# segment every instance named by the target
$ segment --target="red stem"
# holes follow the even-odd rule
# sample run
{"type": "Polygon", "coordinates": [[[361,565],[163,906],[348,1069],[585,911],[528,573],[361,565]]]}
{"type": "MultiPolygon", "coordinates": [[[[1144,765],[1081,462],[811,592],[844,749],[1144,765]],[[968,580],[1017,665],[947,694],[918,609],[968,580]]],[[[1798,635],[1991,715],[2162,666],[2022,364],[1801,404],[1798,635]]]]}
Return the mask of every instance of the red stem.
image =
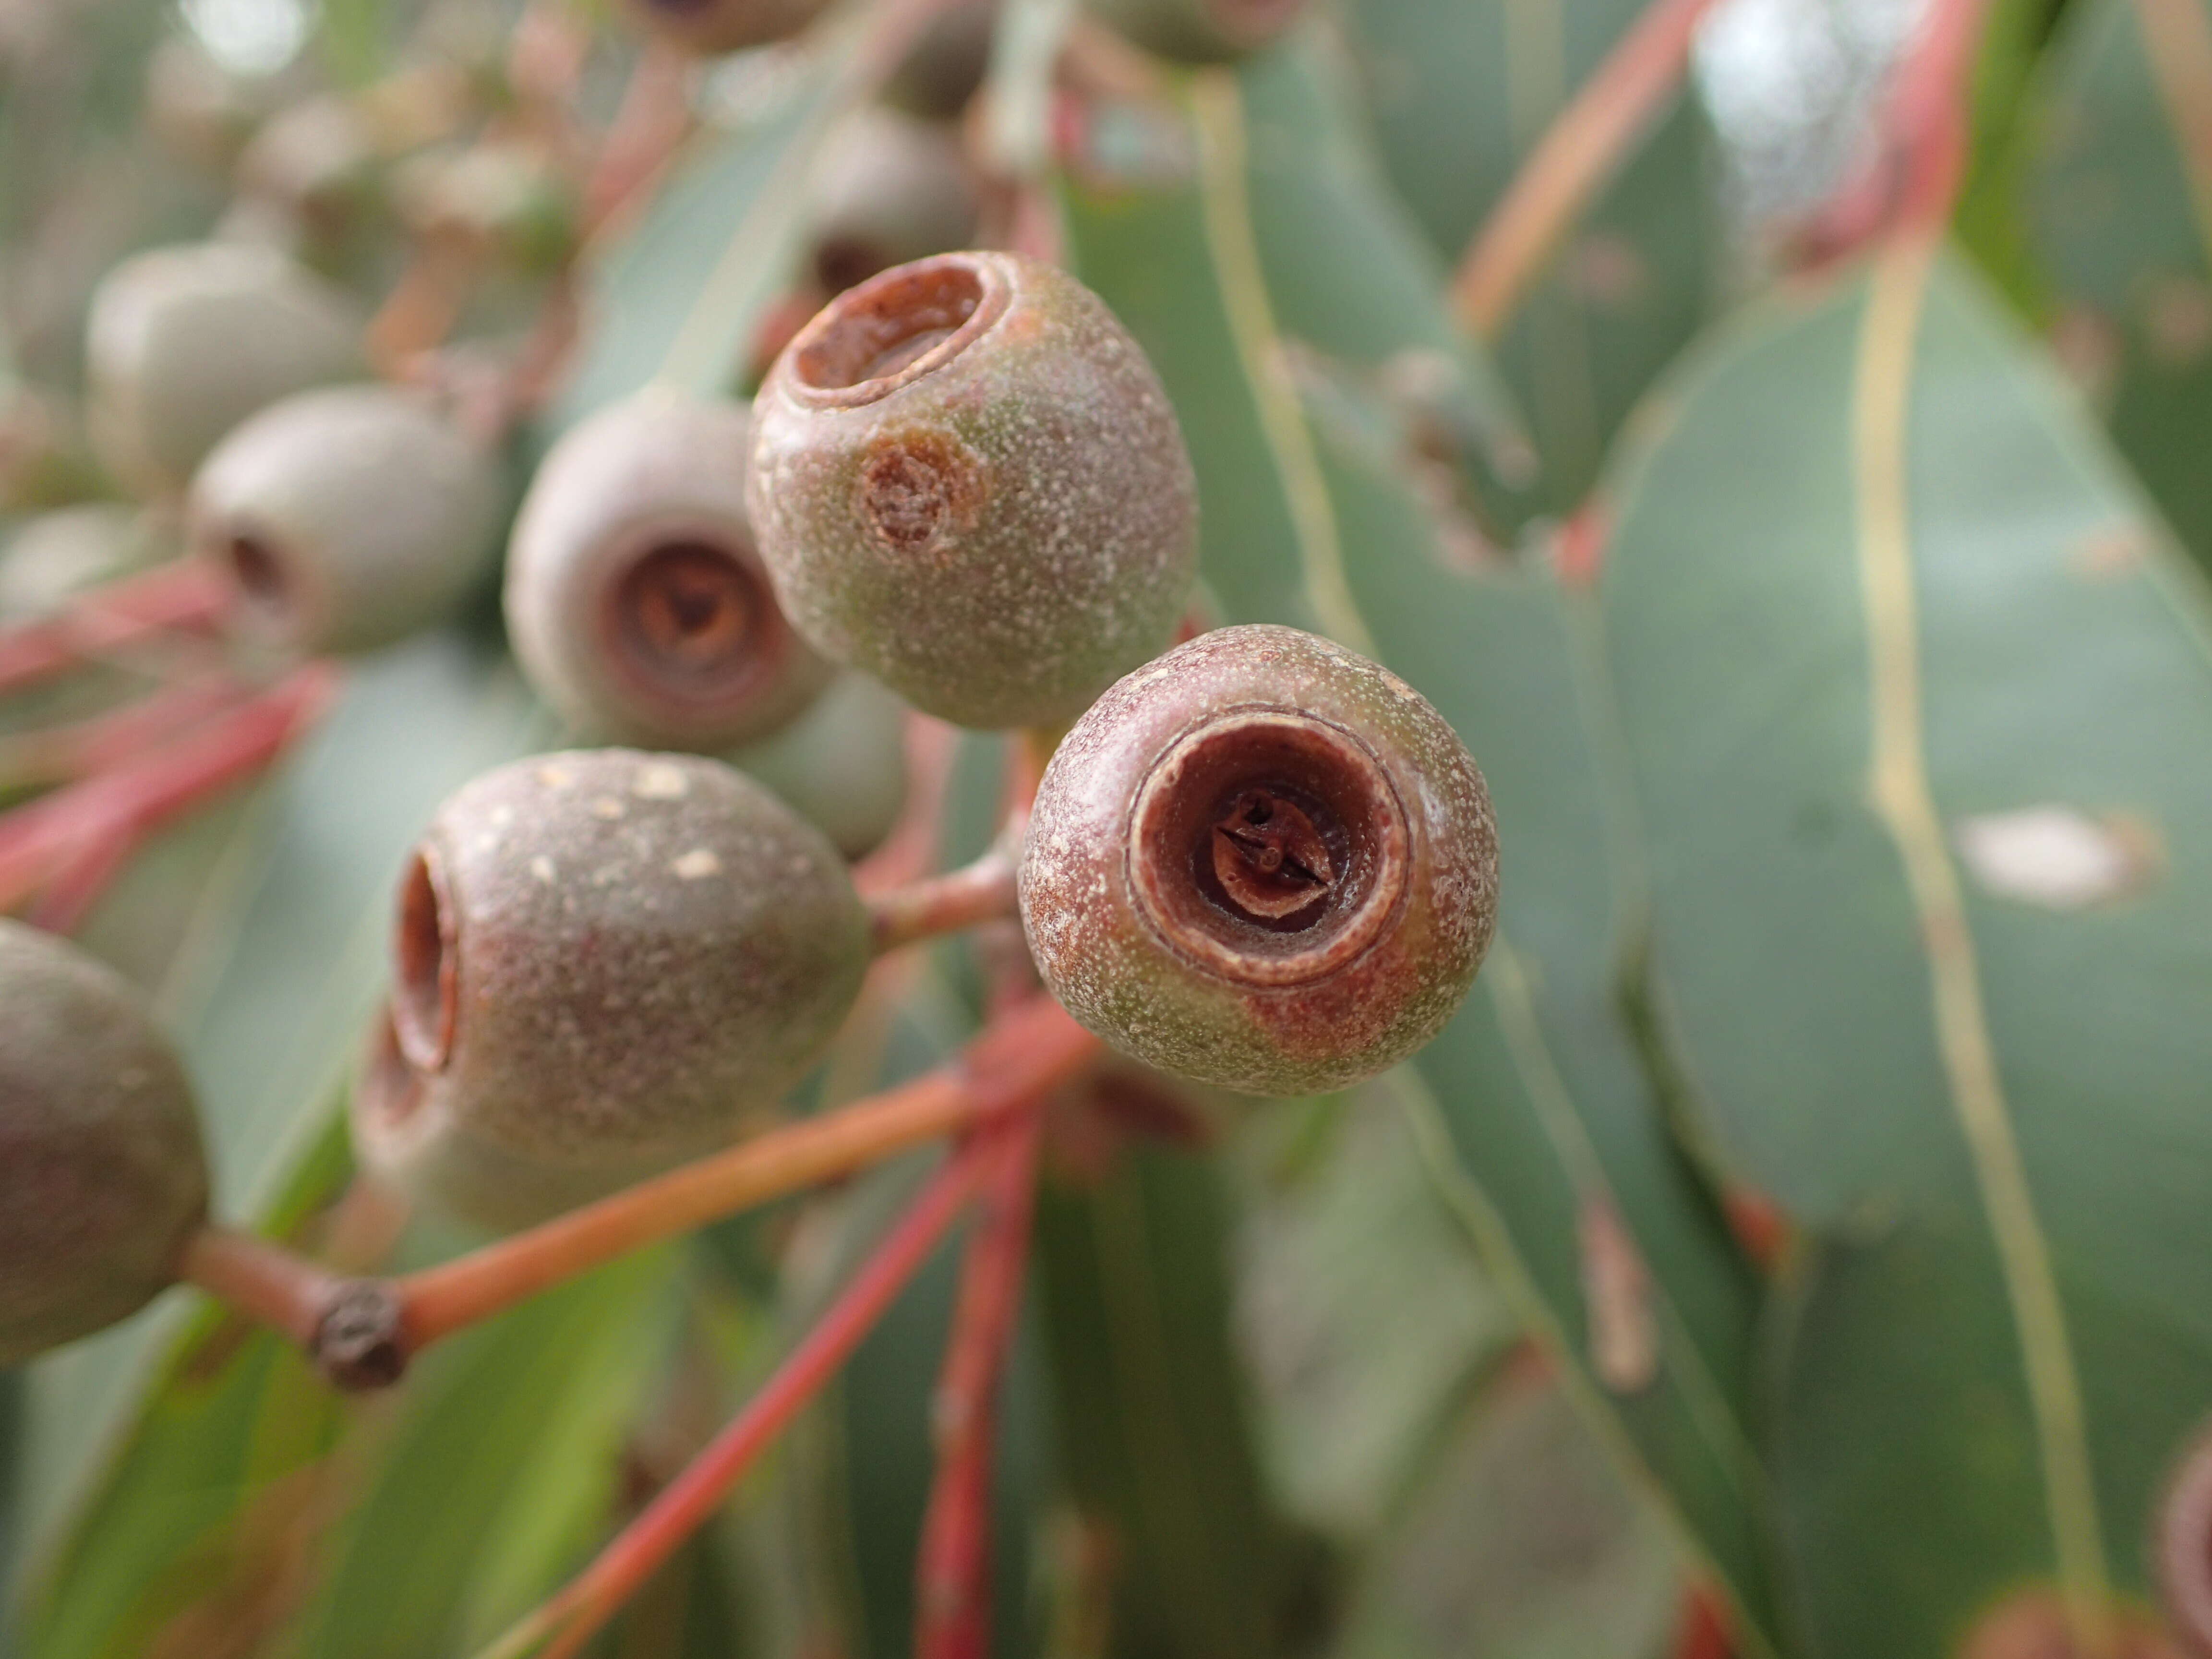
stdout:
{"type": "Polygon", "coordinates": [[[248,690],[232,676],[220,672],[199,675],[160,690],[127,706],[79,720],[30,730],[0,738],[0,787],[41,787],[73,781],[124,763],[242,699],[248,690]]]}
{"type": "Polygon", "coordinates": [[[1035,1180],[1044,1114],[1034,1109],[1010,1126],[981,1198],[982,1210],[964,1253],[959,1297],[933,1413],[938,1440],[938,1471],[925,1519],[917,1562],[915,1659],[987,1659],[990,1640],[991,1485],[998,1395],[1010,1353],[1022,1302],[1034,1209],[1035,1180]]]}
{"type": "Polygon", "coordinates": [[[173,743],[0,815],[0,910],[13,909],[66,865],[86,843],[143,836],[234,782],[266,767],[323,710],[335,690],[336,671],[327,664],[309,664],[281,683],[173,743]]]}
{"type": "Polygon", "coordinates": [[[947,1159],[831,1305],[757,1394],[695,1461],[568,1585],[514,1629],[491,1650],[501,1655],[523,1653],[550,1638],[545,1659],[562,1659],[578,1653],[628,1598],[702,1525],[775,1438],[821,1390],[926,1261],[969,1198],[987,1161],[996,1154],[1000,1142],[979,1136],[947,1159]]]}
{"type": "Polygon", "coordinates": [[[221,575],[198,561],[180,560],[103,586],[77,598],[61,615],[0,631],[0,692],[11,691],[148,637],[173,630],[209,627],[217,620],[228,602],[228,590],[221,575]]]}

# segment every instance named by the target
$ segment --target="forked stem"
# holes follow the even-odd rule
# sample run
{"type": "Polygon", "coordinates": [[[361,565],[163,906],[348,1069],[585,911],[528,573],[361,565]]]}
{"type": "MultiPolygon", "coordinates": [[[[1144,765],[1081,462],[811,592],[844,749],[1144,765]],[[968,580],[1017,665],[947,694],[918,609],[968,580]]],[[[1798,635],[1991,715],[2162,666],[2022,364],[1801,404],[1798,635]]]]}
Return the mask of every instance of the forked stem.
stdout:
{"type": "Polygon", "coordinates": [[[0,815],[0,909],[9,909],[22,902],[89,843],[149,832],[272,763],[326,706],[336,688],[335,671],[327,664],[309,664],[272,688],[179,736],[80,781],[0,815]]]}
{"type": "Polygon", "coordinates": [[[1009,1126],[981,1195],[981,1212],[966,1245],[958,1298],[933,1413],[938,1446],[938,1469],[926,1513],[916,1565],[915,1659],[987,1659],[991,1628],[991,1486],[998,1401],[1020,1312],[1030,1240],[1042,1114],[1032,1111],[1009,1126]]]}
{"type": "Polygon", "coordinates": [[[627,1252],[684,1233],[747,1207],[856,1171],[926,1141],[954,1133],[1038,1097],[1073,1075],[1097,1051],[1097,1042],[1049,999],[1039,998],[988,1028],[952,1065],[822,1116],[785,1126],[395,1284],[406,1340],[413,1351],[627,1252]]]}
{"type": "Polygon", "coordinates": [[[1697,27],[1715,0],[1653,0],[1551,124],[1470,244],[1454,278],[1453,298],[1460,319],[1480,337],[1495,337],[1540,274],[1561,238],[1605,186],[1679,88],[1685,76],[1697,27]]]}
{"type": "Polygon", "coordinates": [[[12,691],[86,662],[105,657],[157,635],[184,629],[210,628],[216,622],[228,599],[228,589],[217,572],[197,561],[179,560],[138,574],[123,578],[76,598],[59,615],[0,630],[0,692],[12,691]]]}
{"type": "Polygon", "coordinates": [[[929,1257],[971,1194],[986,1162],[998,1152],[995,1137],[983,1136],[963,1147],[944,1164],[822,1317],[754,1397],[695,1461],[570,1583],[485,1651],[483,1659],[514,1659],[541,1650],[544,1659],[568,1659],[579,1652],[624,1602],[702,1526],[775,1438],[820,1391],[929,1257]]]}

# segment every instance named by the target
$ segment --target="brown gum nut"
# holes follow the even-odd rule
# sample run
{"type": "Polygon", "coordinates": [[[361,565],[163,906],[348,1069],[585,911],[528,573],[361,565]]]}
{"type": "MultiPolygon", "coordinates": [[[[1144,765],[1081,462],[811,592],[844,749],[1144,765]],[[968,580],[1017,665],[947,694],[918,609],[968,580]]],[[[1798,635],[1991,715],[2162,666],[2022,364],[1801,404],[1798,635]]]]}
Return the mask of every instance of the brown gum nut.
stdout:
{"type": "Polygon", "coordinates": [[[391,1054],[354,1121],[367,1161],[387,1168],[444,1157],[555,1173],[573,1198],[728,1141],[749,1114],[776,1099],[812,1065],[849,1009],[868,958],[867,919],[836,849],[811,825],[732,768],[702,757],[608,750],[549,754],[510,763],[468,784],[442,807],[410,858],[399,887],[391,1054]]]}
{"type": "Polygon", "coordinates": [[[597,740],[714,752],[761,739],[787,726],[814,701],[836,672],[787,623],[755,546],[743,495],[750,425],[746,410],[653,387],[607,407],[567,434],[545,457],[526,496],[510,543],[504,602],[515,650],[531,681],[579,733],[597,740]]]}
{"type": "Polygon", "coordinates": [[[1197,64],[1223,64],[1244,56],[1278,39],[1304,10],[1307,0],[1084,0],[1085,9],[1135,45],[1172,61],[1197,64]]]}
{"type": "Polygon", "coordinates": [[[749,499],[763,553],[792,622],[824,653],[878,677],[921,709],[963,726],[990,728],[1063,722],[1170,638],[1194,574],[1196,487],[1173,412],[1144,353],[1094,295],[1057,269],[1009,253],[964,252],[893,268],[835,300],[785,348],[757,398],[749,499]]]}
{"type": "Polygon", "coordinates": [[[240,631],[301,654],[363,651],[388,644],[443,617],[488,573],[506,492],[495,459],[418,395],[394,386],[354,386],[299,393],[258,413],[223,440],[195,475],[186,508],[190,545],[228,575],[235,593],[233,617],[240,631]]]}
{"type": "Polygon", "coordinates": [[[270,248],[242,244],[210,243],[150,250],[118,264],[93,295],[87,325],[88,424],[101,459],[119,476],[148,494],[179,490],[224,434],[258,410],[289,394],[362,373],[362,317],[347,295],[270,248]]]}
{"type": "Polygon", "coordinates": [[[1389,672],[1326,641],[1286,628],[1248,625],[1204,634],[1115,684],[1072,729],[1045,770],[1020,870],[1021,908],[1031,949],[1048,988],[1085,1025],[1124,1052],[1171,1074],[1254,1092],[1295,1096],[1346,1086],[1410,1054],[1435,1036],[1461,1004],[1486,950],[1495,921],[1498,877],[1495,829],[1484,781],[1455,733],[1428,703],[1389,672]]]}
{"type": "Polygon", "coordinates": [[[623,0],[623,9],[645,29],[695,54],[717,55],[783,39],[801,30],[823,9],[827,0],[623,0]]]}
{"type": "Polygon", "coordinates": [[[192,1091],[177,1057],[121,977],[64,941],[0,918],[0,1367],[96,1331],[129,1315],[171,1283],[185,1243],[205,1217],[208,1182],[192,1091]]]}

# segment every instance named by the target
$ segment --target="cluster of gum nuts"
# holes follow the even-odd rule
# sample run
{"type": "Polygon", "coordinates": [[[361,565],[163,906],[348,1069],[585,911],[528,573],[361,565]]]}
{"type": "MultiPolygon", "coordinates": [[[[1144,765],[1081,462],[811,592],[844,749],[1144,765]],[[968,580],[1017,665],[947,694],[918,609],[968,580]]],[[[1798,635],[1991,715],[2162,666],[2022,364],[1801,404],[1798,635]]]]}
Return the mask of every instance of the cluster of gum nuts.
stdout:
{"type": "MultiPolygon", "coordinates": [[[[1173,413],[1144,353],[1094,294],[1053,266],[1006,252],[959,252],[897,266],[843,294],[791,339],[747,410],[648,388],[572,429],[544,458],[514,521],[504,591],[512,642],[532,682],[582,732],[621,744],[520,759],[472,781],[442,805],[401,878],[392,989],[354,1094],[360,1160],[423,1200],[495,1230],[526,1224],[729,1142],[823,1058],[884,938],[830,836],[720,755],[790,728],[845,669],[860,671],[921,711],[969,727],[1063,732],[1006,858],[1035,968],[1053,998],[1114,1048],[1173,1076],[1274,1096],[1336,1089],[1391,1065],[1432,1038],[1462,1001],[1489,942],[1497,896],[1495,833],[1481,776],[1449,725],[1401,680],[1328,641],[1282,626],[1222,627],[1158,654],[1187,611],[1196,558],[1196,485],[1173,413]]],[[[120,1318],[172,1279],[207,1187],[185,1073],[117,978],[57,939],[0,924],[0,1361],[13,1360],[120,1318]]],[[[200,467],[191,497],[192,534],[229,568],[259,622],[325,645],[353,627],[395,628],[393,594],[495,506],[441,450],[443,428],[373,413],[379,392],[313,393],[319,447],[295,442],[296,398],[243,424],[200,467]],[[363,428],[339,447],[327,416],[359,410],[363,428]],[[372,500],[370,482],[399,476],[421,487],[372,500]]]]}

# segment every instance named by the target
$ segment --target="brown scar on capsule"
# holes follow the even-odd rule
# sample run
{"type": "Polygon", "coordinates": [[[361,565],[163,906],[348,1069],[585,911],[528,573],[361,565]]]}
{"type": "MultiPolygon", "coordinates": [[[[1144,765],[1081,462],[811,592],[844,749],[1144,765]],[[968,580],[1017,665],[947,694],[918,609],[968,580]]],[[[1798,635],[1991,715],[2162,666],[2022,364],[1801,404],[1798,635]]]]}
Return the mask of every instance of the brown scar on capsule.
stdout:
{"type": "Polygon", "coordinates": [[[858,509],[880,542],[896,554],[914,554],[927,550],[946,531],[969,528],[975,522],[986,494],[984,467],[979,457],[957,438],[941,432],[925,430],[887,434],[874,445],[860,466],[858,509]]]}

